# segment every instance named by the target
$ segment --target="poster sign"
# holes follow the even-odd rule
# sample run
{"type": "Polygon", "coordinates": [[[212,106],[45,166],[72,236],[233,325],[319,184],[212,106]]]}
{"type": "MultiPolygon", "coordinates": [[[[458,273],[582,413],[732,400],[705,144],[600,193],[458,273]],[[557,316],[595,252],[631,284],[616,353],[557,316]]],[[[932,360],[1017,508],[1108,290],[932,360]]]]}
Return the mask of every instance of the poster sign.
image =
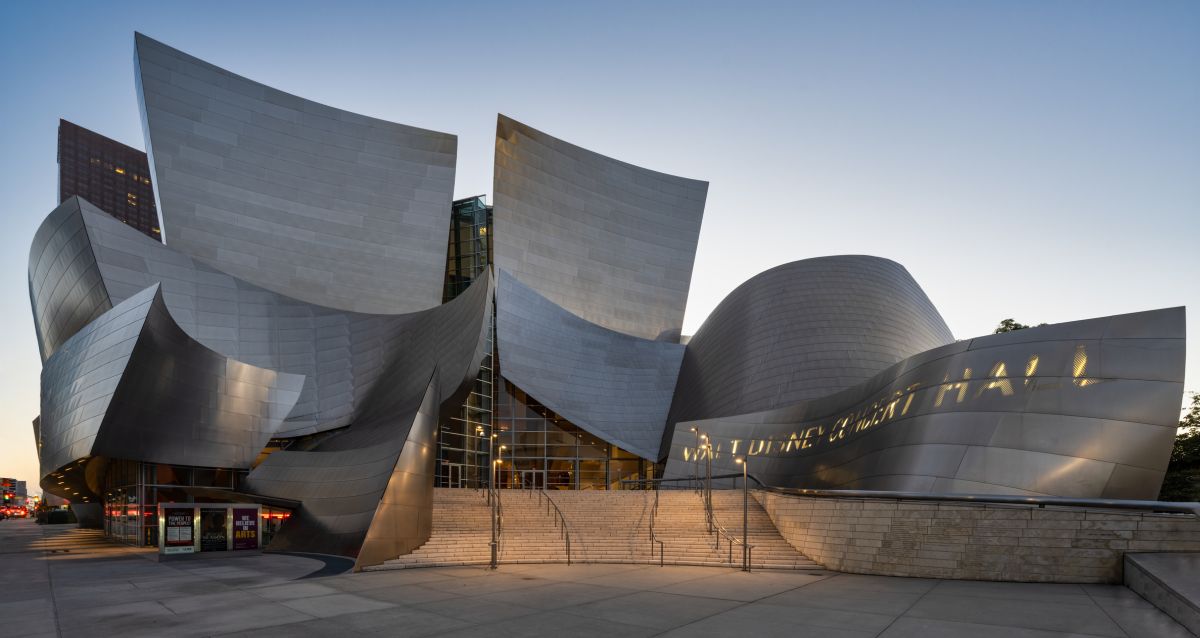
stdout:
{"type": "Polygon", "coordinates": [[[233,550],[239,550],[258,549],[258,536],[259,514],[257,508],[236,508],[232,508],[233,516],[233,550]]]}
{"type": "Polygon", "coordinates": [[[164,553],[190,553],[194,551],[193,525],[193,510],[189,508],[169,508],[164,511],[165,522],[164,535],[164,553]]]}
{"type": "Polygon", "coordinates": [[[228,542],[226,520],[227,510],[224,506],[220,508],[200,508],[200,551],[204,552],[217,551],[224,551],[228,549],[228,542]]]}

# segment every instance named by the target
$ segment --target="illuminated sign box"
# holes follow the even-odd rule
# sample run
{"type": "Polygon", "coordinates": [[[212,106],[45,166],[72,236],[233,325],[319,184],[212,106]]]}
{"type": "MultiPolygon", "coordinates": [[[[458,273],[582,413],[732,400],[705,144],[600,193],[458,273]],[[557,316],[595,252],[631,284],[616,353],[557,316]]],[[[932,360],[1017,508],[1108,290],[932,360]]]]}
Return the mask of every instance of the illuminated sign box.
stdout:
{"type": "Polygon", "coordinates": [[[173,555],[262,549],[262,506],[257,504],[185,503],[160,503],[158,507],[159,555],[173,555]]]}

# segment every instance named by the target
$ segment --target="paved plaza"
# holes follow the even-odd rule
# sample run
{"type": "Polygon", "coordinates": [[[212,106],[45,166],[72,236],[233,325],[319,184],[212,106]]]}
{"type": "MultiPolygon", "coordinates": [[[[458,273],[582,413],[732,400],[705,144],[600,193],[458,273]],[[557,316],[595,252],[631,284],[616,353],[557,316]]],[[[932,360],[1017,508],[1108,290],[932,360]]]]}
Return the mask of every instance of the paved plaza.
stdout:
{"type": "Polygon", "coordinates": [[[152,552],[110,544],[91,531],[12,520],[0,522],[0,585],[7,594],[0,604],[0,635],[18,637],[83,636],[480,636],[777,636],[837,638],[1051,637],[1084,636],[1167,638],[1192,635],[1125,587],[1001,583],[894,578],[831,573],[756,572],[749,575],[730,569],[623,565],[512,565],[493,571],[476,567],[436,568],[324,576],[331,569],[321,560],[287,555],[266,555],[156,562],[152,552]]]}

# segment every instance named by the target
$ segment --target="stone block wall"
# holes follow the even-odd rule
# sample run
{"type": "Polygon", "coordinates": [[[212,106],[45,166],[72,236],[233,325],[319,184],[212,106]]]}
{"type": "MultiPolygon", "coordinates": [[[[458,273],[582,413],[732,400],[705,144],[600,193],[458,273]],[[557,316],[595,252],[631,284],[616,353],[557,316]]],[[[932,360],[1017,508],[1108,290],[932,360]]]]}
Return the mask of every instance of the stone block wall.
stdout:
{"type": "Polygon", "coordinates": [[[1031,582],[1088,583],[1122,583],[1123,554],[1130,552],[1200,551],[1200,519],[1191,516],[1075,507],[1052,507],[904,500],[799,497],[760,492],[755,494],[786,540],[807,556],[830,570],[854,573],[914,577],[1031,582]]]}

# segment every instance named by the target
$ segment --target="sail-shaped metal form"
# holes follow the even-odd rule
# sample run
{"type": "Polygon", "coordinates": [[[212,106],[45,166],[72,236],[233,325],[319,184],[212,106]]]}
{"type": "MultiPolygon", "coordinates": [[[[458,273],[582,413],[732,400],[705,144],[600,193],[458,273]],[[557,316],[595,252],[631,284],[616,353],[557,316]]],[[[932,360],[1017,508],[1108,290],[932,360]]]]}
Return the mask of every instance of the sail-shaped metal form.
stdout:
{"type": "Polygon", "coordinates": [[[175,250],[260,287],[320,306],[369,313],[406,313],[439,305],[445,264],[445,246],[454,181],[457,140],[453,135],[397,124],[337,109],[277,90],[220,68],[137,33],[135,63],[140,102],[164,239],[175,250]]]}

